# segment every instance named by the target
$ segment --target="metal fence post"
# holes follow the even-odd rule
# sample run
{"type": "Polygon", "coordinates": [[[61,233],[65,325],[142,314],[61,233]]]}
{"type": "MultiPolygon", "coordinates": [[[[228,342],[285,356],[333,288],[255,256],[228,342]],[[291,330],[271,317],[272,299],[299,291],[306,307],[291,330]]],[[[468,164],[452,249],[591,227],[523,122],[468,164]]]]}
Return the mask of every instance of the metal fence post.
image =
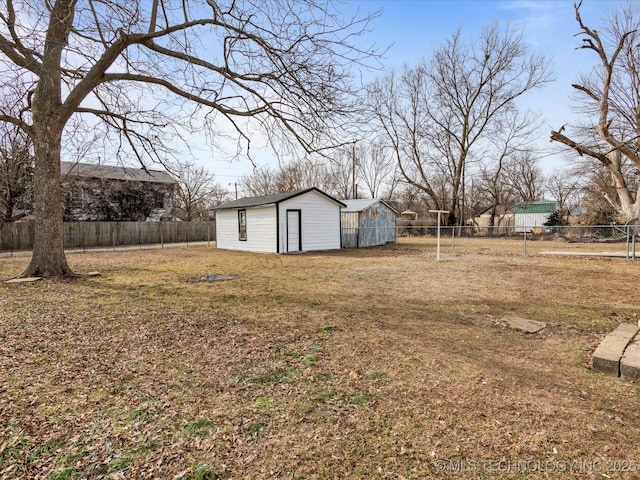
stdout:
{"type": "Polygon", "coordinates": [[[627,225],[626,228],[626,259],[629,259],[630,255],[630,245],[631,241],[630,234],[630,225],[627,225]]]}
{"type": "Polygon", "coordinates": [[[524,255],[526,258],[527,254],[527,233],[525,230],[524,235],[524,255]]]}
{"type": "Polygon", "coordinates": [[[451,247],[452,253],[452,255],[455,255],[455,227],[452,227],[452,240],[451,238],[452,243],[451,247]]]}

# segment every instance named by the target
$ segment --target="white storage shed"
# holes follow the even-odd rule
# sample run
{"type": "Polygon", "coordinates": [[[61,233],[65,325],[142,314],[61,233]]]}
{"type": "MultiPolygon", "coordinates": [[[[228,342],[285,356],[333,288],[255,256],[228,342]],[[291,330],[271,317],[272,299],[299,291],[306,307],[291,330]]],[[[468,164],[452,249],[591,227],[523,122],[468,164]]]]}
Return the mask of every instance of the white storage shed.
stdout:
{"type": "Polygon", "coordinates": [[[340,210],[343,203],[316,188],[310,188],[288,193],[258,197],[245,197],[214,208],[216,215],[216,248],[267,253],[283,253],[337,249],[341,248],[340,210]]]}

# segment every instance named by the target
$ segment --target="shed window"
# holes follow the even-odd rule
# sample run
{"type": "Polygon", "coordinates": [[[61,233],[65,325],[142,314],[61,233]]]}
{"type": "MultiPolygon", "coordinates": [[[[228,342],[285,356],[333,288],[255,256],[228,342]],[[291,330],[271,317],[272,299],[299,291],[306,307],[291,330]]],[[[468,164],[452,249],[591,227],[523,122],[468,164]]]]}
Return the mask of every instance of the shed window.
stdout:
{"type": "Polygon", "coordinates": [[[246,241],[247,239],[247,231],[246,226],[247,228],[246,217],[246,210],[238,210],[238,220],[239,240],[242,241],[246,241]]]}

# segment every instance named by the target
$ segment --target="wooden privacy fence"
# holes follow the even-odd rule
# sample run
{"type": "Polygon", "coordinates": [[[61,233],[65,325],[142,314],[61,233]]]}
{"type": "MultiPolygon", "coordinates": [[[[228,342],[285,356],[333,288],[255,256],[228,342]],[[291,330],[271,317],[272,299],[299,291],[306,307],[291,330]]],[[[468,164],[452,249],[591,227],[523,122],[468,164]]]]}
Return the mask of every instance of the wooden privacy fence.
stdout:
{"type": "MultiPolygon", "coordinates": [[[[134,245],[142,245],[215,241],[215,222],[65,222],[63,226],[64,244],[65,249],[129,246],[134,245]]],[[[32,222],[0,223],[0,251],[8,251],[29,250],[33,249],[33,238],[34,228],[32,222]]]]}

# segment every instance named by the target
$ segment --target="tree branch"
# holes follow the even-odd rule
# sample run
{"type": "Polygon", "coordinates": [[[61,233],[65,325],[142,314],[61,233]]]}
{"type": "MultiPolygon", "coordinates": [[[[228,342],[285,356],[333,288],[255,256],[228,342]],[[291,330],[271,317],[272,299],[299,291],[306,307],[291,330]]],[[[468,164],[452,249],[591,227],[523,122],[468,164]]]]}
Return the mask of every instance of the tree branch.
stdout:
{"type": "Polygon", "coordinates": [[[598,160],[604,165],[608,167],[612,166],[611,160],[604,154],[596,151],[592,149],[586,147],[570,139],[561,133],[560,132],[552,131],[551,134],[551,139],[550,141],[554,142],[554,141],[562,143],[570,147],[576,151],[580,156],[586,155],[590,157],[594,158],[598,160]]]}

